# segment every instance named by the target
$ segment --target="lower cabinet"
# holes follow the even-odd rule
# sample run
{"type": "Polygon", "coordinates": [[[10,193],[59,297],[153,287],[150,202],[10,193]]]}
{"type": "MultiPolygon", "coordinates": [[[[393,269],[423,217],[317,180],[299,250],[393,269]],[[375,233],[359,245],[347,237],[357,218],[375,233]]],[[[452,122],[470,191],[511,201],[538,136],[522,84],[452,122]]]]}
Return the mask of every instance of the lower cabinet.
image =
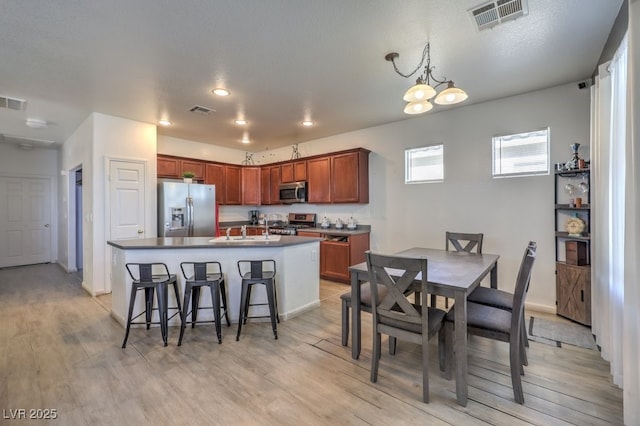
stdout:
{"type": "Polygon", "coordinates": [[[320,277],[324,279],[348,283],[350,282],[350,274],[348,270],[349,266],[360,263],[365,261],[365,253],[369,248],[369,233],[350,235],[340,235],[324,234],[313,232],[299,231],[298,236],[307,236],[320,237],[325,239],[320,243],[320,277]]]}
{"type": "Polygon", "coordinates": [[[556,292],[557,314],[582,324],[591,326],[591,269],[589,265],[583,266],[570,265],[562,262],[556,262],[556,292]]]}

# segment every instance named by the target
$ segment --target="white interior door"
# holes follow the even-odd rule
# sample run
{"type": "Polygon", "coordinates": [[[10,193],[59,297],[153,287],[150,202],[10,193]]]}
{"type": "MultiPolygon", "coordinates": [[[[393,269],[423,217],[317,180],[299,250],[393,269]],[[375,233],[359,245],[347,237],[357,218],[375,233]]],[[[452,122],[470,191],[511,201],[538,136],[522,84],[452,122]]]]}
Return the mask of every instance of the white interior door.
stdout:
{"type": "Polygon", "coordinates": [[[113,160],[109,162],[110,176],[110,240],[116,240],[121,239],[144,238],[145,234],[145,163],[113,160]]]}
{"type": "Polygon", "coordinates": [[[43,178],[20,178],[0,177],[0,267],[14,266],[50,262],[51,258],[51,196],[49,179],[43,178]]]}

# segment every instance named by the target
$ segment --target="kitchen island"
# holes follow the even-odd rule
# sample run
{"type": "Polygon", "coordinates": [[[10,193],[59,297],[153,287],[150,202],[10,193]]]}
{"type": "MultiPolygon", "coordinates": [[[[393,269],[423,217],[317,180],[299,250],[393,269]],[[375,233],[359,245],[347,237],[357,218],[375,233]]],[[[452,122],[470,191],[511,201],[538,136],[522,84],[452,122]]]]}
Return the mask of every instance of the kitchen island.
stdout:
{"type": "MultiPolygon", "coordinates": [[[[161,262],[167,265],[170,272],[177,275],[181,294],[184,292],[184,280],[180,268],[180,262],[205,261],[217,261],[221,263],[227,286],[228,309],[232,322],[237,322],[240,300],[241,279],[237,267],[237,260],[249,260],[272,259],[276,261],[276,281],[277,301],[280,319],[285,320],[319,306],[319,238],[292,236],[271,236],[267,239],[262,236],[258,238],[233,239],[201,237],[167,238],[154,238],[108,241],[112,248],[111,276],[112,284],[112,306],[111,315],[124,326],[128,310],[131,287],[131,280],[125,268],[126,263],[146,263],[161,262]]],[[[258,303],[266,302],[266,294],[258,289],[252,296],[252,301],[258,303]]],[[[213,318],[212,310],[201,310],[198,315],[198,320],[209,320],[213,318]]],[[[266,306],[253,307],[251,315],[269,315],[266,306]]],[[[211,306],[211,299],[209,293],[203,290],[200,306],[211,306]]],[[[137,297],[135,312],[142,312],[144,308],[143,297],[137,297]]],[[[169,291],[169,306],[176,306],[174,295],[169,291]]],[[[179,315],[170,320],[170,325],[180,325],[179,315]]]]}

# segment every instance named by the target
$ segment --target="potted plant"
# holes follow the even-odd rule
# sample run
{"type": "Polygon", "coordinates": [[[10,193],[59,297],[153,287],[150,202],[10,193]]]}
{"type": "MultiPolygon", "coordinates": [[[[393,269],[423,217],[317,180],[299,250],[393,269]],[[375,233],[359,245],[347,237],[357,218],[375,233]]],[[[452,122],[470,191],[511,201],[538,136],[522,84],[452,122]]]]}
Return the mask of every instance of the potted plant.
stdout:
{"type": "Polygon", "coordinates": [[[192,183],[195,176],[195,173],[191,171],[186,171],[182,174],[185,183],[192,183]]]}

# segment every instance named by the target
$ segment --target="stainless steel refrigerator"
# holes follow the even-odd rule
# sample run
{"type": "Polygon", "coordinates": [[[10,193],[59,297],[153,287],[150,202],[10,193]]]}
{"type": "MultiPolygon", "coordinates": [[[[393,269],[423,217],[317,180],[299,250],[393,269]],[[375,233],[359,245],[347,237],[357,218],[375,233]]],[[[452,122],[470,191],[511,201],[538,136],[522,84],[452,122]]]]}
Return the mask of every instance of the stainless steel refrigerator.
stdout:
{"type": "Polygon", "coordinates": [[[158,237],[215,237],[217,220],[216,209],[215,185],[193,184],[178,182],[158,182],[158,237]]]}

